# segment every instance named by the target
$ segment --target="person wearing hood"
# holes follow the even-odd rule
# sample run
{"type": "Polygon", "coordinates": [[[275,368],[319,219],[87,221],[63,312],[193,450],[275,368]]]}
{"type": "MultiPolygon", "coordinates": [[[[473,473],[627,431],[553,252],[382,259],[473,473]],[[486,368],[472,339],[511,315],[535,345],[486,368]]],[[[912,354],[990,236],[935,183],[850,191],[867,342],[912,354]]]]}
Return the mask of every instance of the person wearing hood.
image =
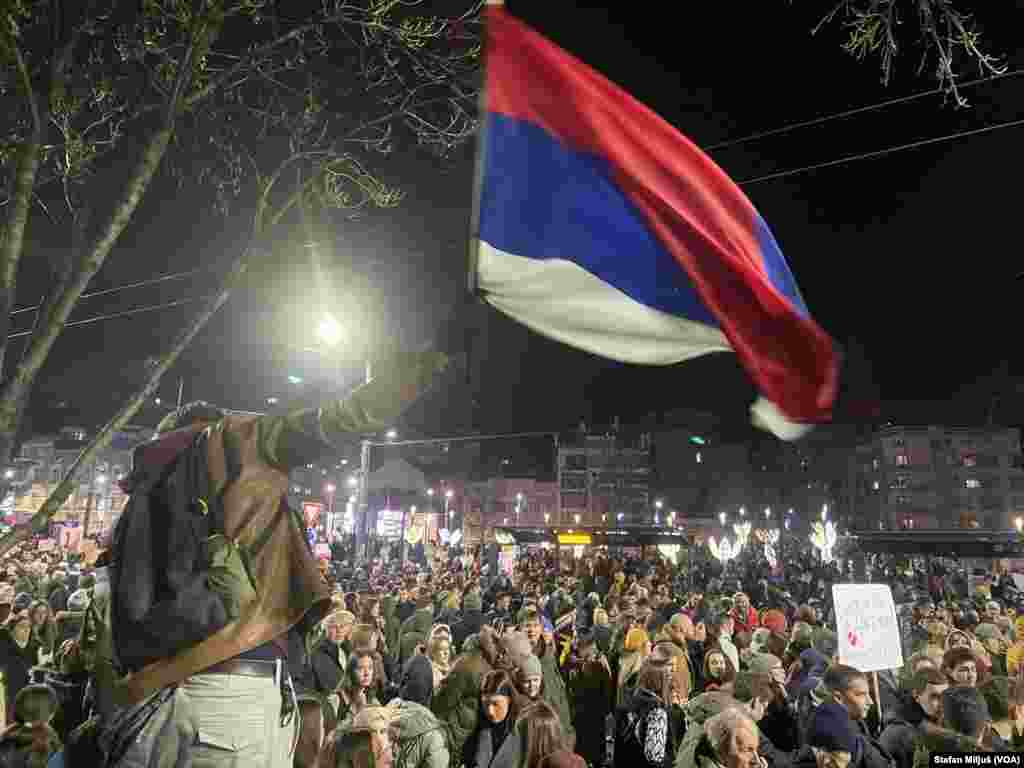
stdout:
{"type": "Polygon", "coordinates": [[[949,686],[947,678],[935,669],[924,669],[913,677],[908,686],[908,697],[898,709],[886,715],[886,725],[879,738],[879,742],[894,759],[896,768],[912,768],[916,748],[926,729],[941,727],[943,694],[949,686]]]}
{"type": "Polygon", "coordinates": [[[460,621],[453,628],[453,641],[457,651],[461,652],[465,639],[470,635],[478,633],[484,624],[484,617],[482,611],[483,603],[479,590],[473,589],[465,593],[462,602],[462,612],[460,621]]]}
{"type": "Polygon", "coordinates": [[[59,706],[57,694],[47,685],[29,685],[21,690],[16,697],[13,714],[13,724],[0,735],[0,766],[13,768],[17,766],[44,766],[61,748],[60,738],[50,723],[56,714],[59,706]]]}
{"type": "Polygon", "coordinates": [[[396,652],[396,660],[399,667],[403,668],[410,658],[415,654],[424,650],[432,627],[434,614],[432,597],[428,587],[421,587],[417,596],[415,613],[403,623],[399,632],[398,645],[396,652]]]}
{"type": "Polygon", "coordinates": [[[640,671],[635,689],[624,705],[616,711],[615,761],[617,765],[650,768],[667,768],[672,764],[681,736],[673,727],[671,708],[674,700],[673,669],[667,657],[646,660],[640,671]]]}
{"type": "Polygon", "coordinates": [[[463,751],[466,741],[477,728],[481,705],[481,683],[485,675],[498,667],[504,657],[516,658],[530,654],[529,641],[523,636],[514,633],[501,638],[488,626],[484,626],[478,636],[478,648],[464,653],[456,661],[440,689],[434,692],[431,708],[435,715],[447,726],[451,739],[450,747],[456,766],[459,759],[468,760],[471,756],[463,751]]]}

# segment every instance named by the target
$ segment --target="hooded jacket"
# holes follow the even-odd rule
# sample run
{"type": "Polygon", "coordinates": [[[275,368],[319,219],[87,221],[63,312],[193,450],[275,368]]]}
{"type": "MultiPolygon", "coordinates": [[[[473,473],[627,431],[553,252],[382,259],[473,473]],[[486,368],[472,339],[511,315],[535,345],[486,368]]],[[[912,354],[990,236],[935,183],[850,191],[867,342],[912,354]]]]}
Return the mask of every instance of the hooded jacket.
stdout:
{"type": "MultiPolygon", "coordinates": [[[[428,387],[437,371],[442,370],[448,362],[436,353],[422,353],[383,365],[375,378],[342,400],[280,416],[228,416],[210,427],[202,424],[179,429],[146,446],[168,464],[177,454],[158,450],[169,437],[194,436],[205,428],[208,440],[208,473],[213,489],[223,489],[223,534],[248,552],[247,572],[253,588],[240,604],[238,616],[209,636],[165,658],[159,658],[119,680],[115,692],[121,706],[134,706],[151,694],[217,664],[274,641],[302,621],[311,627],[330,610],[330,591],[305,538],[304,525],[290,511],[285,501],[291,468],[336,451],[335,445],[356,435],[385,428],[428,387]],[[228,455],[236,455],[241,469],[235,481],[228,487],[228,455]]],[[[157,574],[152,548],[154,530],[133,529],[129,520],[126,534],[134,556],[117,565],[119,582],[152,591],[163,575],[157,574]]]]}
{"type": "Polygon", "coordinates": [[[431,708],[435,715],[447,726],[451,738],[450,747],[454,759],[458,759],[468,738],[477,729],[480,705],[480,687],[483,676],[497,666],[499,654],[496,635],[486,626],[479,635],[479,648],[459,657],[439,689],[434,692],[431,708]]]}
{"type": "Polygon", "coordinates": [[[433,713],[423,705],[402,699],[395,699],[389,703],[388,707],[397,710],[397,716],[393,724],[396,733],[397,747],[395,751],[394,768],[448,768],[450,759],[446,734],[443,726],[433,713]]]}
{"type": "Polygon", "coordinates": [[[415,655],[417,646],[421,644],[426,644],[433,622],[433,608],[429,607],[418,609],[402,626],[399,637],[398,660],[399,666],[403,669],[411,657],[415,655]]]}

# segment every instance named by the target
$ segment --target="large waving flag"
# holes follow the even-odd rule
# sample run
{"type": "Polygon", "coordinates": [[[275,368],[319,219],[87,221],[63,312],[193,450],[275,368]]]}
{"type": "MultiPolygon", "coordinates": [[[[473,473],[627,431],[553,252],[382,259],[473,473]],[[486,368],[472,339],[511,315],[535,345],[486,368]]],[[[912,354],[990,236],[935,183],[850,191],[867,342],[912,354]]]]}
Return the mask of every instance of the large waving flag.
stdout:
{"type": "Polygon", "coordinates": [[[753,408],[755,422],[788,440],[801,435],[811,424],[829,420],[837,389],[838,361],[834,343],[810,317],[791,272],[766,223],[736,184],[690,140],[622,89],[494,4],[488,7],[486,122],[481,150],[475,283],[484,300],[537,332],[604,357],[630,363],[669,365],[715,351],[733,350],[763,396],[753,408]]]}

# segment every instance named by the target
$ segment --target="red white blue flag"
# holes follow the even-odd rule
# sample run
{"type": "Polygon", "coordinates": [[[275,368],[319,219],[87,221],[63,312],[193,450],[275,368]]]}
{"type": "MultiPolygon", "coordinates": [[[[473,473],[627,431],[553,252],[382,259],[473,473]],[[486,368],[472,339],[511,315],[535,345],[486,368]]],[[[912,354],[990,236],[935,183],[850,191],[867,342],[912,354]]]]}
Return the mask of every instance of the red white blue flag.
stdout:
{"type": "Polygon", "coordinates": [[[485,301],[541,334],[603,357],[629,363],[669,365],[716,351],[733,351],[762,394],[754,409],[755,422],[784,438],[798,437],[811,424],[829,420],[837,389],[838,354],[831,338],[812,320],[789,267],[767,224],[735,183],[691,141],[632,96],[498,6],[487,7],[486,118],[481,155],[476,284],[485,301]]]}

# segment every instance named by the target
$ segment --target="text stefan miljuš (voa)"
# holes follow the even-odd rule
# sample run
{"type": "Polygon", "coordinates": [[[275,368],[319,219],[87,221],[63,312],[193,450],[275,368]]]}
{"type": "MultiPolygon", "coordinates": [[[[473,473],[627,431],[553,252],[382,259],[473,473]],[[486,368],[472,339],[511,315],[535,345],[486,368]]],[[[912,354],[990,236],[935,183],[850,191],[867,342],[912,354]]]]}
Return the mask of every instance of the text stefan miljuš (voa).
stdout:
{"type": "Polygon", "coordinates": [[[1024,753],[1010,752],[969,752],[965,753],[931,753],[930,758],[930,766],[937,766],[1024,766],[1024,753]]]}

